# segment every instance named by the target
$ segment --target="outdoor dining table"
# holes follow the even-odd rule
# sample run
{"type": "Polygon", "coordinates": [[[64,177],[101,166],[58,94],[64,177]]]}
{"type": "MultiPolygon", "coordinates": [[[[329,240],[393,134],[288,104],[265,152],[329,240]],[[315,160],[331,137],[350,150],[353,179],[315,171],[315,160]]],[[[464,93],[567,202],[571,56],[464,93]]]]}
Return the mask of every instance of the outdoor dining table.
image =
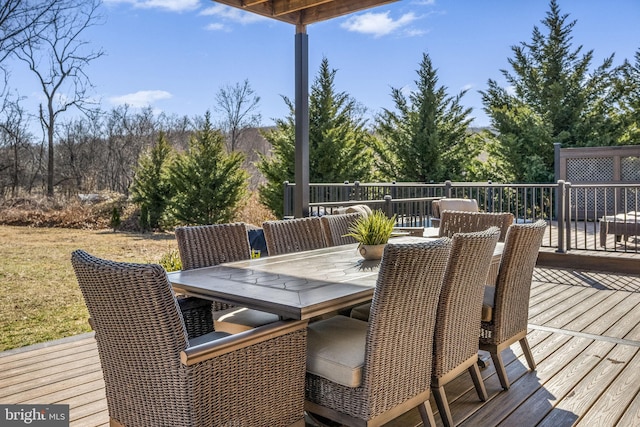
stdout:
{"type": "MultiPolygon", "coordinates": [[[[284,319],[307,319],[348,308],[372,300],[378,274],[379,261],[365,261],[357,251],[358,244],[349,244],[314,250],[228,263],[202,268],[168,273],[168,278],[176,292],[277,314],[284,319]]],[[[497,270],[502,252],[503,244],[498,242],[492,261],[493,269],[497,270]]],[[[422,237],[403,236],[392,239],[392,242],[404,243],[424,241],[422,237]]]]}

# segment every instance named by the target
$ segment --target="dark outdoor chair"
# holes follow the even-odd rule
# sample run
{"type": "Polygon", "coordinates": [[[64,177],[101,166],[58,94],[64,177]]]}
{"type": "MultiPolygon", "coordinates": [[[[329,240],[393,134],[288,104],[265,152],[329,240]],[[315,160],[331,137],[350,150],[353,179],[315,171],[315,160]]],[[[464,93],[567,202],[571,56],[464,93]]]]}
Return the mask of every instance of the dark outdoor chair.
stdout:
{"type": "Polygon", "coordinates": [[[304,426],[304,389],[306,338],[306,321],[282,321],[235,335],[213,332],[189,340],[182,316],[165,271],[160,265],[121,263],[100,259],[78,249],[72,253],[71,261],[91,319],[103,372],[110,422],[112,426],[261,426],[304,426]]]}
{"type": "Polygon", "coordinates": [[[382,260],[372,303],[369,323],[339,315],[309,325],[305,410],[350,426],[379,426],[418,406],[423,425],[435,426],[435,422],[429,403],[433,350],[433,340],[437,303],[450,247],[449,238],[412,244],[387,244],[382,260]]]}
{"type": "Polygon", "coordinates": [[[531,370],[535,369],[536,365],[527,340],[528,316],[530,290],[534,268],[547,224],[543,219],[534,223],[524,224],[515,224],[509,227],[495,287],[486,285],[482,310],[482,327],[480,339],[480,348],[490,353],[503,389],[508,390],[510,385],[500,353],[518,340],[531,370]]]}

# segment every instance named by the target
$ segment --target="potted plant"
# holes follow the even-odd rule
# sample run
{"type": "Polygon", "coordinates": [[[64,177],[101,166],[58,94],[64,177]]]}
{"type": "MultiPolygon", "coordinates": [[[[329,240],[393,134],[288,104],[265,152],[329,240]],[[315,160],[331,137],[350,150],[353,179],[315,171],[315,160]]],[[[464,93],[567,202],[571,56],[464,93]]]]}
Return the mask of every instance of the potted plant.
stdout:
{"type": "Polygon", "coordinates": [[[391,236],[395,223],[396,216],[389,218],[380,210],[374,210],[371,214],[362,216],[352,223],[346,235],[352,237],[360,244],[358,248],[361,255],[366,259],[380,259],[386,244],[391,236]]]}

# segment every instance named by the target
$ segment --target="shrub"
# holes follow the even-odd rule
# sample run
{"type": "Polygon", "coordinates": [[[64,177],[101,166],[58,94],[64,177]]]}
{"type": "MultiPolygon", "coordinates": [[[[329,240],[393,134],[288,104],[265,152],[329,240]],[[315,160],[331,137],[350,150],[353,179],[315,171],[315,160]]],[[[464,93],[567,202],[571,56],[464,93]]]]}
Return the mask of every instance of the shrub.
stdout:
{"type": "Polygon", "coordinates": [[[174,249],[162,255],[158,263],[168,272],[181,270],[182,266],[181,261],[178,250],[174,249]]]}

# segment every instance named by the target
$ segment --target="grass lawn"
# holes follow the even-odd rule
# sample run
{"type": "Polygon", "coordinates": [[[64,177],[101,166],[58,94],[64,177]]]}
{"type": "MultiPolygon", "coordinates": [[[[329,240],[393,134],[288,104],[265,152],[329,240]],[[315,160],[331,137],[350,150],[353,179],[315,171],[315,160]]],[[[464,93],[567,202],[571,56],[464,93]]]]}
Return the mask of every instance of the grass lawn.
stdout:
{"type": "Polygon", "coordinates": [[[108,230],[85,230],[54,228],[38,228],[7,226],[0,226],[0,351],[74,335],[90,331],[87,311],[70,263],[70,253],[76,249],[82,249],[94,255],[116,261],[139,262],[158,262],[162,255],[177,248],[173,233],[133,234],[108,230]]]}

